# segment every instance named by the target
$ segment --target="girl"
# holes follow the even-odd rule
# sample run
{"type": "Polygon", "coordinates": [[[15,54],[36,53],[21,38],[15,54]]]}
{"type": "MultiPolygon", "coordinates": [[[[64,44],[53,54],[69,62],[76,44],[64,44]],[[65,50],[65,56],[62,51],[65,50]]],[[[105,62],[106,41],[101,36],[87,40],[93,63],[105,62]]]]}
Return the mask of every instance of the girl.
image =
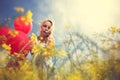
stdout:
{"type": "MultiPolygon", "coordinates": [[[[39,76],[41,80],[45,80],[44,79],[48,80],[48,78],[52,77],[50,76],[54,74],[54,70],[53,72],[54,68],[53,65],[52,58],[49,54],[53,53],[50,51],[47,52],[47,54],[42,54],[44,53],[40,51],[39,53],[34,56],[33,61],[35,65],[38,70],[39,76]]],[[[54,42],[53,34],[52,34],[54,29],[53,24],[54,23],[50,20],[45,20],[41,23],[40,28],[40,33],[38,37],[37,38],[37,43],[35,44],[39,44],[43,46],[43,48],[47,48],[49,46],[52,48],[50,49],[54,49],[54,45],[55,41],[54,42]]]]}

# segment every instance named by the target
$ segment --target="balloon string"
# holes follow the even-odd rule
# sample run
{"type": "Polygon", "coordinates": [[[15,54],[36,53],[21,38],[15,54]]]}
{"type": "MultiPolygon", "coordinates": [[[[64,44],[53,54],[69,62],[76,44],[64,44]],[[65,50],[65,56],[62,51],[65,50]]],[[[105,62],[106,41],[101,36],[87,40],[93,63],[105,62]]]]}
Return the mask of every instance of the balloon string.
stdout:
{"type": "Polygon", "coordinates": [[[22,46],[24,47],[18,52],[20,53],[29,45],[31,41],[29,41],[29,42],[24,45],[26,46],[22,46]]]}

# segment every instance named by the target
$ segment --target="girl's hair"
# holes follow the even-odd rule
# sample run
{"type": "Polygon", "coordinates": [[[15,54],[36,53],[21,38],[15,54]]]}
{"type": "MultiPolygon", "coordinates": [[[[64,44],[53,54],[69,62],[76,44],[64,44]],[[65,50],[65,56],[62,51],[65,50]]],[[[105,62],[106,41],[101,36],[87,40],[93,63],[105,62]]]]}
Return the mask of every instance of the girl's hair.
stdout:
{"type": "Polygon", "coordinates": [[[50,42],[51,41],[54,41],[53,33],[54,29],[53,22],[51,20],[47,19],[43,21],[42,21],[40,26],[40,30],[41,30],[41,26],[46,22],[50,22],[51,24],[51,33],[49,37],[50,42]]]}
{"type": "Polygon", "coordinates": [[[44,20],[41,24],[41,25],[46,22],[47,22],[47,21],[51,23],[51,26],[53,26],[53,22],[51,20],[47,19],[48,20],[44,20]]]}
{"type": "Polygon", "coordinates": [[[51,28],[51,35],[53,33],[54,29],[53,22],[51,20],[47,19],[43,21],[42,20],[40,27],[44,24],[42,23],[49,22],[50,22],[52,27],[51,28]]]}

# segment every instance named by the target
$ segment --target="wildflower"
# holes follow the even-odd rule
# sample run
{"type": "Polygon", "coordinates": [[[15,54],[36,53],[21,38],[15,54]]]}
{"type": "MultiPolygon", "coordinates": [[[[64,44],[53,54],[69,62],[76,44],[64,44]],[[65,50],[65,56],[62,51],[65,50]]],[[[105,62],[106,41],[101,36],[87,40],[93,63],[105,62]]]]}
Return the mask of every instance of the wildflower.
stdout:
{"type": "Polygon", "coordinates": [[[32,12],[30,10],[25,14],[24,18],[25,17],[28,22],[32,22],[32,12]]]}
{"type": "Polygon", "coordinates": [[[40,52],[41,49],[42,51],[42,47],[41,46],[36,44],[37,45],[34,45],[31,51],[32,53],[36,54],[40,52]]]}
{"type": "Polygon", "coordinates": [[[11,49],[10,45],[8,45],[4,43],[3,45],[2,43],[2,46],[5,50],[10,51],[11,49]]]}
{"type": "Polygon", "coordinates": [[[31,42],[36,43],[37,41],[37,37],[33,32],[30,37],[31,42]]]}
{"type": "Polygon", "coordinates": [[[17,12],[22,13],[24,12],[24,8],[20,7],[16,7],[14,8],[17,12]]]}
{"type": "Polygon", "coordinates": [[[113,27],[109,28],[109,31],[113,34],[116,32],[117,28],[116,26],[111,26],[113,27]]]}
{"type": "Polygon", "coordinates": [[[25,25],[28,26],[29,24],[29,22],[27,21],[25,21],[25,25]]]}
{"type": "Polygon", "coordinates": [[[43,39],[43,37],[40,37],[41,42],[43,39]]]}
{"type": "Polygon", "coordinates": [[[25,17],[23,15],[21,18],[22,21],[25,21],[25,17]]]}
{"type": "Polygon", "coordinates": [[[7,37],[3,35],[1,37],[0,35],[0,40],[1,40],[0,44],[3,43],[5,43],[7,41],[7,37]]]}
{"type": "Polygon", "coordinates": [[[18,31],[10,30],[9,33],[12,37],[16,37],[18,35],[18,31]]]}
{"type": "Polygon", "coordinates": [[[72,27],[70,25],[66,25],[66,26],[64,27],[68,29],[72,27]]]}
{"type": "Polygon", "coordinates": [[[66,51],[60,51],[55,55],[58,56],[64,56],[68,54],[66,51]]]}
{"type": "Polygon", "coordinates": [[[81,80],[80,77],[80,75],[79,74],[71,73],[67,78],[66,80],[81,80]]]}
{"type": "Polygon", "coordinates": [[[103,44],[106,40],[105,38],[101,38],[100,40],[103,44]]]}

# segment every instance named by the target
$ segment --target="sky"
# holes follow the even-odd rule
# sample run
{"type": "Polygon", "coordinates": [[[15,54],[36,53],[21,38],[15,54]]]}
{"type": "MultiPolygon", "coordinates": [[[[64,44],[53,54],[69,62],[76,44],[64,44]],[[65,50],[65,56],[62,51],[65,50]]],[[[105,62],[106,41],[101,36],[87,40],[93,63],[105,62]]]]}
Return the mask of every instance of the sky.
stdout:
{"type": "MultiPolygon", "coordinates": [[[[55,29],[54,34],[56,41],[57,42],[61,42],[66,32],[67,31],[69,30],[64,27],[70,25],[71,27],[70,29],[73,31],[77,32],[82,33],[88,36],[92,36],[95,33],[100,33],[105,31],[108,27],[115,26],[120,26],[120,4],[119,6],[120,0],[0,0],[0,20],[2,20],[2,21],[6,18],[12,17],[16,15],[17,15],[17,13],[14,9],[14,7],[23,7],[26,13],[29,10],[31,10],[33,14],[33,27],[31,33],[33,32],[34,33],[39,34],[38,27],[39,27],[39,23],[43,21],[41,20],[47,19],[51,19],[54,23],[55,29]]],[[[13,23],[11,19],[10,27],[14,28],[13,27],[13,23]]]]}

